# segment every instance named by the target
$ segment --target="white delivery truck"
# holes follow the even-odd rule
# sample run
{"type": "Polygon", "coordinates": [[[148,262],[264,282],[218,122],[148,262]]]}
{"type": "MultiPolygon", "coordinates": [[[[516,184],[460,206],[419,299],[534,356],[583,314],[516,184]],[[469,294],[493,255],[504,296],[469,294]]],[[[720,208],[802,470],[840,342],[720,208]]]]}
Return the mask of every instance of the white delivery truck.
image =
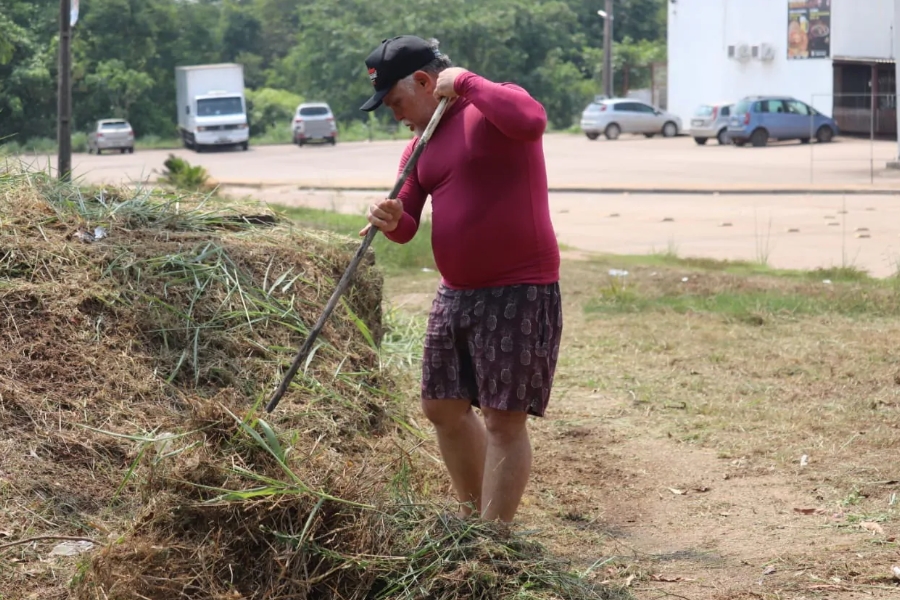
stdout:
{"type": "Polygon", "coordinates": [[[230,63],[205,65],[179,66],[175,69],[178,127],[184,146],[199,152],[205,147],[222,146],[238,146],[247,151],[249,144],[249,132],[242,65],[230,63]]]}

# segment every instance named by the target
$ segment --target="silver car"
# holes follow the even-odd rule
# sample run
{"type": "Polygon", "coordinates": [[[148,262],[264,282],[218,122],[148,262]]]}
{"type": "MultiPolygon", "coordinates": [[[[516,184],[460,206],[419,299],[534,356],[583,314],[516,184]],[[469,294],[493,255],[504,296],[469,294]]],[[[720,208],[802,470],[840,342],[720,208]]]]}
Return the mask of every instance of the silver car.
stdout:
{"type": "Polygon", "coordinates": [[[134,130],[126,119],[102,119],[95,122],[92,130],[88,132],[87,148],[89,154],[101,154],[103,150],[117,150],[121,153],[134,153],[134,130]]]}
{"type": "Polygon", "coordinates": [[[334,116],[328,104],[323,102],[316,103],[304,103],[299,105],[296,110],[292,125],[293,135],[293,142],[299,146],[303,146],[307,143],[317,141],[325,142],[336,145],[337,131],[334,116]]]}
{"type": "Polygon", "coordinates": [[[728,132],[728,125],[731,114],[734,109],[733,103],[723,103],[704,104],[698,107],[691,120],[690,134],[698,145],[704,145],[710,139],[715,138],[719,145],[731,144],[728,132]]]}
{"type": "Polygon", "coordinates": [[[581,119],[581,129],[590,140],[596,140],[601,134],[614,141],[622,133],[642,134],[649,138],[659,134],[665,137],[674,137],[682,132],[682,121],[678,116],[659,109],[641,101],[630,98],[620,98],[616,99],[596,99],[583,111],[581,119]]]}

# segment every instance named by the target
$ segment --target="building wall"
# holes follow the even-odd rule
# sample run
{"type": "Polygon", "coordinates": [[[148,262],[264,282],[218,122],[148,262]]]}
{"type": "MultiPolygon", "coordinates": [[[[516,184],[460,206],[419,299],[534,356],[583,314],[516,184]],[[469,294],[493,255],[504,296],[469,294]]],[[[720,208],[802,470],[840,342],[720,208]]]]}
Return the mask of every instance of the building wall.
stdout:
{"type": "Polygon", "coordinates": [[[835,56],[872,57],[893,57],[893,38],[894,0],[832,0],[832,19],[831,57],[819,59],[787,59],[788,0],[668,0],[668,107],[688,123],[697,106],[704,103],[736,100],[746,95],[765,94],[787,94],[810,103],[827,115],[832,114],[833,71],[832,60],[835,56]],[[774,48],[774,59],[767,61],[752,58],[742,61],[727,57],[728,45],[769,43],[774,48]]]}
{"type": "Polygon", "coordinates": [[[832,19],[832,56],[863,58],[894,58],[893,24],[895,17],[895,0],[831,0],[834,5],[832,19]]]}

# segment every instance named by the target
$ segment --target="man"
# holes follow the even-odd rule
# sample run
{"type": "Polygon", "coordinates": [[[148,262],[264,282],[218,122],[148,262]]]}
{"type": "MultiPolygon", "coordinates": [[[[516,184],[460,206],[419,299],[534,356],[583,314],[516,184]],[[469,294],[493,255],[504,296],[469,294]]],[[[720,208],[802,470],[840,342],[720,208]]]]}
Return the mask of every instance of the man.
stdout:
{"type": "MultiPolygon", "coordinates": [[[[435,260],[442,279],[430,312],[424,346],[421,392],[423,412],[435,427],[440,450],[465,517],[475,510],[485,519],[512,522],[530,475],[532,454],[526,426],[528,414],[542,418],[548,403],[557,359],[562,325],[558,246],[549,214],[547,180],[542,145],[547,116],[542,106],[518,85],[495,83],[464,69],[454,68],[436,44],[414,36],[399,36],[385,41],[365,60],[375,93],[361,108],[368,112],[383,104],[418,136],[425,130],[442,96],[452,100],[396,200],[386,200],[370,207],[367,227],[376,226],[393,242],[406,243],[416,234],[426,198],[432,196],[432,243],[435,260]],[[480,407],[483,423],[471,407],[480,407]]],[[[416,138],[404,149],[400,171],[415,147],[416,138]]]]}

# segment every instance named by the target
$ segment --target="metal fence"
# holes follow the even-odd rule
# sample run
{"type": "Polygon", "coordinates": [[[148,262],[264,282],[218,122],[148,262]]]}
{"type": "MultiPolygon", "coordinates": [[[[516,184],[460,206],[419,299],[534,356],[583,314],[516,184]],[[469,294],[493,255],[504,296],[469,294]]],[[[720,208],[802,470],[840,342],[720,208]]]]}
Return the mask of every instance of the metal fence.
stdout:
{"type": "MultiPolygon", "coordinates": [[[[839,149],[813,143],[809,144],[810,158],[809,173],[810,183],[821,181],[826,173],[832,173],[836,171],[849,172],[866,179],[874,184],[878,175],[886,170],[888,163],[898,159],[896,94],[846,93],[832,94],[812,94],[810,104],[820,110],[829,107],[839,127],[842,143],[839,149]]],[[[810,119],[809,137],[815,141],[816,135],[814,119],[810,119]]]]}

